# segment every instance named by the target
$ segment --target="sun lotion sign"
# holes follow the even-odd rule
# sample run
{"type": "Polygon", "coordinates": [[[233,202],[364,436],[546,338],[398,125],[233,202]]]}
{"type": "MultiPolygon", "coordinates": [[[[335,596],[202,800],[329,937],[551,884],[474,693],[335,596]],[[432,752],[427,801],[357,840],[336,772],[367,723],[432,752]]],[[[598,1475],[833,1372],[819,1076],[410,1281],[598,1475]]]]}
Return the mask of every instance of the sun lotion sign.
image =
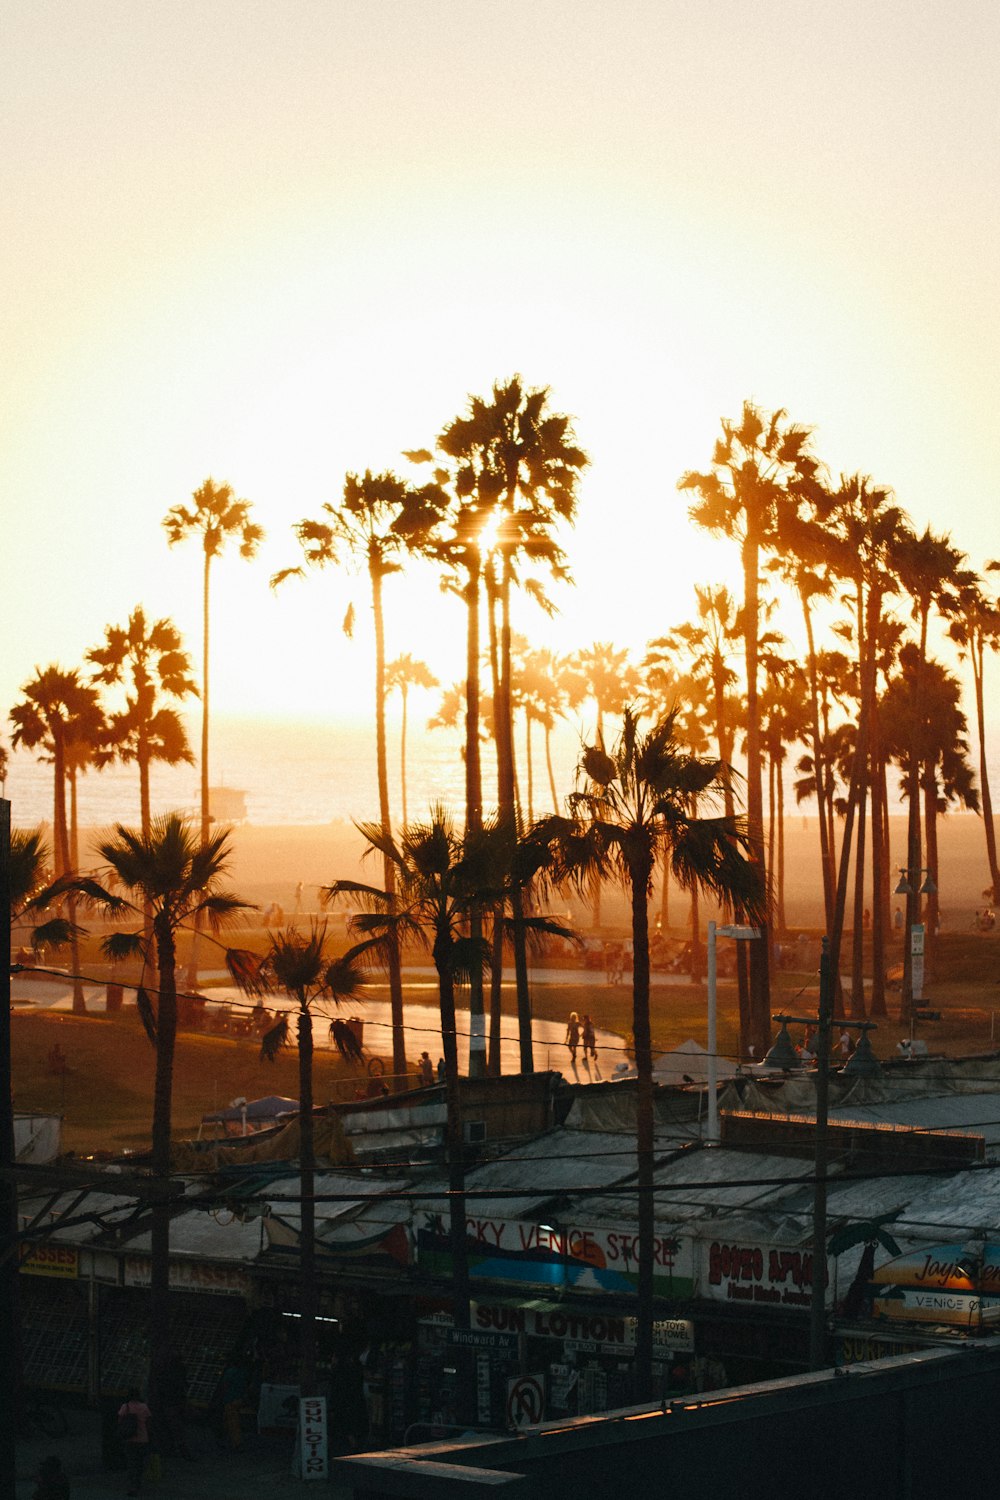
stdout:
{"type": "Polygon", "coordinates": [[[301,1398],[299,1402],[299,1439],[296,1450],[297,1460],[293,1472],[303,1480],[324,1479],[328,1477],[327,1403],[325,1397],[313,1396],[301,1398]]]}

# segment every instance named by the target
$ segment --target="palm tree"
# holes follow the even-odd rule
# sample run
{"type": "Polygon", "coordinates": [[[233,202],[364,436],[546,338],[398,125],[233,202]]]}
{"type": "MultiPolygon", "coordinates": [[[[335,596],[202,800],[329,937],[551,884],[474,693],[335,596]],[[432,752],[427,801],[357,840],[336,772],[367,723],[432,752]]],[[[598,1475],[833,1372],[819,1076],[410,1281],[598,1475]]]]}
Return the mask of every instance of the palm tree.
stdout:
{"type": "Polygon", "coordinates": [[[387,696],[396,689],[400,691],[402,707],[400,754],[402,819],[404,825],[408,822],[407,811],[407,789],[406,756],[408,699],[409,689],[414,686],[428,690],[440,685],[425,663],[405,653],[387,664],[385,670],[385,686],[387,696]]]}
{"type": "MultiPolygon", "coordinates": [[[[1000,901],[1000,875],[986,749],[984,681],[986,651],[1000,651],[1000,606],[986,597],[979,580],[971,572],[960,579],[957,594],[957,609],[951,620],[947,634],[959,645],[960,653],[967,656],[972,667],[979,755],[979,775],[990,882],[993,903],[1000,901]]],[[[999,565],[991,562],[987,566],[991,571],[999,565]]]]}
{"type": "MultiPolygon", "coordinates": [[[[762,762],[758,692],[760,613],[760,567],[762,555],[776,546],[782,508],[793,503],[789,495],[812,486],[819,466],[810,451],[810,429],[790,424],[783,409],[767,415],[747,400],[738,423],[723,419],[722,436],[716,443],[710,471],[684,473],[678,487],[695,491],[700,498],[690,508],[691,518],[701,527],[739,542],[744,582],[742,621],[744,634],[747,701],[747,819],[753,857],[764,870],[762,762]]],[[[750,1023],[761,1056],[770,1036],[768,941],[757,941],[750,946],[750,1023]]]]}
{"type": "MultiPolygon", "coordinates": [[[[904,529],[898,540],[895,561],[900,582],[912,601],[917,632],[916,688],[919,695],[927,661],[929,617],[934,608],[947,619],[958,609],[956,594],[964,554],[954,547],[946,535],[935,535],[928,526],[920,536],[904,529]]],[[[920,759],[915,740],[909,763],[907,839],[907,870],[911,872],[905,906],[905,924],[903,994],[904,1015],[908,1014],[912,1004],[912,926],[920,920],[921,899],[918,879],[913,878],[922,866],[920,799],[920,759]]]]}
{"type": "Polygon", "coordinates": [[[54,842],[54,869],[57,876],[65,875],[71,868],[66,801],[67,776],[66,755],[72,724],[88,691],[77,670],[66,671],[52,664],[45,669],[36,669],[35,677],[22,687],[23,699],[11,709],[12,743],[15,748],[40,749],[53,766],[54,811],[53,816],[54,842]]]}
{"type": "MultiPolygon", "coordinates": [[[[293,929],[270,935],[270,949],[257,963],[248,954],[234,972],[245,991],[256,996],[280,991],[295,1003],[299,1075],[300,1166],[301,1188],[300,1279],[301,1322],[300,1329],[301,1393],[316,1393],[316,1318],[318,1310],[315,1243],[315,1154],[313,1112],[313,1013],[358,997],[366,981],[364,975],[344,958],[331,956],[327,949],[327,926],[314,921],[307,937],[293,929]]],[[[261,1057],[272,1061],[289,1037],[287,1016],[262,1037],[261,1057]]],[[[351,1034],[334,1022],[330,1033],[344,1056],[352,1051],[345,1037],[351,1034]]]]}
{"type": "Polygon", "coordinates": [[[176,951],[178,931],[203,915],[214,933],[249,905],[221,886],[230,856],[228,828],[215,831],[204,844],[187,821],[175,813],[152,819],[147,830],[118,825],[96,848],[108,871],[104,880],[71,877],[62,884],[117,923],[128,923],[103,939],[102,950],[111,961],[138,957],[159,975],[154,1005],[143,986],[137,996],[140,1013],[155,1048],[156,1058],[152,1126],[151,1168],[153,1179],[150,1333],[153,1367],[166,1355],[169,1342],[169,1229],[172,1194],[170,1180],[173,1070],[177,1022],[176,951]],[[151,912],[151,936],[143,918],[151,912]]]}
{"type": "MultiPolygon", "coordinates": [[[[570,417],[550,412],[547,388],[528,389],[517,374],[506,382],[494,384],[490,401],[470,396],[467,413],[451,422],[438,437],[438,448],[456,464],[456,493],[474,497],[484,515],[496,514],[498,522],[490,593],[491,621],[495,621],[493,603],[499,611],[499,628],[493,632],[497,643],[497,679],[494,692],[500,817],[516,829],[515,762],[513,735],[510,600],[522,562],[546,568],[556,579],[567,578],[562,552],[553,535],[559,521],[571,523],[575,514],[579,479],[589,460],[576,443],[570,417]]],[[[521,894],[512,892],[514,911],[513,940],[522,1072],[533,1072],[530,999],[521,894]]],[[[526,584],[543,606],[547,603],[536,578],[526,584]]]]}
{"type": "Polygon", "coordinates": [[[537,824],[531,836],[545,856],[549,878],[556,883],[585,880],[591,871],[618,876],[631,901],[633,956],[633,1032],[637,1074],[638,1312],[636,1351],[637,1400],[648,1400],[651,1394],[654,1224],[653,1175],[654,1155],[652,1053],[650,1015],[648,905],[657,854],[666,852],[674,877],[684,888],[702,888],[726,899],[741,918],[764,919],[766,904],[759,863],[751,858],[748,835],[742,823],[728,816],[694,817],[689,810],[695,798],[721,799],[728,772],[718,761],[702,761],[684,752],[676,742],[674,714],[666,714],[644,736],[631,710],[625,710],[621,733],[609,755],[602,742],[586,747],[580,769],[586,784],[570,797],[571,817],[552,817],[537,824]]]}
{"type": "MultiPolygon", "coordinates": [[[[442,807],[433,808],[429,822],[406,826],[399,841],[372,822],[358,825],[371,850],[393,865],[394,885],[384,890],[351,881],[337,881],[323,891],[326,900],[345,895],[362,908],[350,921],[361,940],[344,957],[351,962],[363,957],[384,962],[404,940],[413,940],[430,949],[437,974],[446,1088],[446,1143],[449,1179],[450,1241],[453,1261],[455,1326],[469,1327],[469,1294],[466,1252],[464,1150],[460,1103],[455,990],[477,969],[480,974],[489,960],[488,946],[468,929],[470,913],[503,895],[509,867],[508,842],[496,825],[458,833],[451,817],[442,807]]],[[[529,918],[534,925],[553,931],[551,925],[529,918]]]]}
{"type": "Polygon", "coordinates": [[[140,785],[140,824],[145,838],[151,833],[150,766],[155,760],[171,765],[194,762],[181,718],[173,708],[160,704],[160,695],[181,699],[198,691],[190,674],[191,660],[182,646],[182,637],[173,622],[165,617],[148,624],[141,604],[132,611],[125,626],[106,626],[104,644],[90,650],[85,658],[94,665],[93,681],[122,687],[125,695],[125,710],[109,717],[109,739],[121,761],[138,765],[140,785]]]}
{"type": "MultiPolygon", "coordinates": [[[[341,503],[322,505],[327,519],[299,521],[294,528],[308,567],[321,567],[341,561],[344,553],[368,573],[375,635],[375,698],[376,756],[380,825],[388,836],[392,830],[388,784],[385,709],[387,695],[384,633],[383,588],[385,579],[400,569],[402,557],[426,547],[447,501],[438,483],[415,488],[389,471],[376,475],[367,470],[364,475],[346,474],[341,503]]],[[[392,1021],[394,1087],[405,1090],[407,1073],[400,958],[398,952],[390,954],[388,968],[392,1021]]],[[[302,576],[302,568],[286,569],[272,578],[272,587],[291,576],[302,576]]],[[[394,872],[391,861],[385,861],[383,872],[387,890],[391,891],[394,872]]]]}
{"type": "Polygon", "coordinates": [[[203,644],[201,693],[202,713],[201,738],[201,835],[207,840],[211,819],[209,800],[209,673],[210,575],[212,560],[221,555],[230,539],[238,542],[240,557],[249,560],[254,556],[264,536],[263,529],[250,520],[251,503],[236,497],[230,484],[218,485],[210,475],[193,494],[191,506],[177,505],[168,512],[163,522],[169,545],[173,546],[193,535],[200,538],[203,554],[202,599],[203,644]]]}
{"type": "MultiPolygon", "coordinates": [[[[9,864],[10,896],[10,925],[12,929],[46,908],[51,899],[45,880],[49,867],[49,852],[40,829],[14,830],[10,833],[9,864]]],[[[65,918],[57,917],[31,928],[28,937],[34,951],[47,946],[58,947],[70,942],[74,934],[73,924],[65,918]]]]}
{"type": "MultiPolygon", "coordinates": [[[[251,502],[237,498],[230,484],[217,485],[211,476],[193,493],[191,506],[177,505],[168,512],[163,521],[169,545],[174,546],[192,535],[200,538],[203,555],[202,584],[202,618],[203,640],[201,693],[200,822],[202,839],[207,840],[211,824],[209,754],[210,573],[213,560],[221,554],[230,540],[238,541],[240,557],[247,560],[252,558],[264,536],[264,529],[250,520],[251,502]]],[[[197,986],[199,932],[195,932],[187,978],[189,989],[197,986]]]]}
{"type": "MultiPolygon", "coordinates": [[[[95,689],[81,680],[78,671],[67,672],[53,666],[37,672],[35,678],[21,689],[25,698],[11,709],[12,744],[39,749],[54,767],[54,794],[55,875],[59,878],[79,869],[76,800],[76,774],[82,764],[99,763],[109,757],[103,747],[106,737],[106,724],[95,689]],[[66,793],[70,789],[72,820],[67,818],[66,793]]],[[[67,892],[69,918],[66,930],[72,958],[72,1004],[74,1013],[85,1014],[86,1008],[79,965],[78,932],[75,920],[75,894],[67,892]]]]}

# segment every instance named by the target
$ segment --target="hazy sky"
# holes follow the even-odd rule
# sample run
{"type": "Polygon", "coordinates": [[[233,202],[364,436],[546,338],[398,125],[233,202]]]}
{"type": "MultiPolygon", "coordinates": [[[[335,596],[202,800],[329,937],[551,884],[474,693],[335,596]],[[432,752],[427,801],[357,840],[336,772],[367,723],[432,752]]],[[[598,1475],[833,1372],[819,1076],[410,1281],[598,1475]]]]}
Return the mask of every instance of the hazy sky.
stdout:
{"type": "MultiPolygon", "coordinates": [[[[860,469],[893,486],[917,525],[948,529],[976,565],[997,554],[998,120],[996,81],[1000,15],[996,2],[679,3],[435,0],[214,1],[6,0],[0,20],[3,188],[0,490],[5,512],[0,706],[8,707],[37,663],[71,665],[137,602],[176,619],[198,655],[200,567],[194,544],[168,552],[160,520],[210,473],[252,501],[269,542],[255,565],[228,556],[215,568],[215,706],[317,715],[368,711],[370,635],[344,642],[338,625],[355,582],[330,573],[268,593],[270,572],[297,560],[290,524],[338,496],[346,470],[397,464],[401,448],[427,445],[472,393],[515,371],[550,390],[592,458],[569,548],[578,583],[553,626],[526,610],[520,624],[563,649],[605,638],[636,647],[688,614],[694,584],[731,574],[730,550],[693,532],[675,482],[685,468],[707,466],[719,421],[748,397],[817,427],[817,449],[835,471],[860,469]]],[[[426,575],[393,584],[388,650],[421,653],[447,681],[461,672],[460,608],[426,575]]]]}

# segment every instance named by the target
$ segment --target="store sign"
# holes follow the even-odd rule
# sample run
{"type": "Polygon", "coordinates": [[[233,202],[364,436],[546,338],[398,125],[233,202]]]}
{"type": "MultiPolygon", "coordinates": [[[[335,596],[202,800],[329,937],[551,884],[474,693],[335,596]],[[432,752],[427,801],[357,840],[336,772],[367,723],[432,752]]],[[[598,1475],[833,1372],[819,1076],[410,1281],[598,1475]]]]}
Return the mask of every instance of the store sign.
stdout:
{"type": "MultiPolygon", "coordinates": [[[[512,1281],[562,1289],[575,1288],[594,1291],[635,1292],[638,1274],[639,1248],[637,1233],[578,1226],[555,1227],[518,1220],[469,1216],[466,1223],[469,1246],[469,1275],[474,1278],[512,1281]]],[[[653,1246],[653,1285],[659,1295],[685,1297],[693,1293],[693,1266],[691,1241],[662,1234],[655,1236],[653,1246]]],[[[450,1268],[450,1246],[447,1227],[440,1215],[428,1214],[424,1225],[418,1228],[418,1257],[426,1269],[447,1275],[450,1268]]]]}
{"type": "Polygon", "coordinates": [[[79,1252],[75,1247],[51,1243],[27,1246],[19,1267],[21,1274],[50,1277],[76,1279],[79,1274],[79,1252]]]}
{"type": "Polygon", "coordinates": [[[877,1314],[888,1319],[954,1324],[964,1328],[974,1328],[981,1324],[995,1325],[1000,1319],[1000,1246],[986,1241],[978,1260],[961,1241],[933,1247],[898,1257],[880,1266],[873,1274],[874,1308],[877,1314]]]}
{"type": "MultiPolygon", "coordinates": [[[[171,1260],[169,1267],[169,1284],[172,1289],[236,1296],[249,1296],[252,1284],[250,1276],[239,1267],[171,1260]]],[[[124,1282],[126,1286],[148,1287],[151,1282],[151,1260],[143,1257],[126,1257],[124,1271],[124,1282]]]]}
{"type": "Polygon", "coordinates": [[[299,1431],[298,1476],[305,1480],[326,1479],[328,1474],[327,1416],[325,1397],[312,1396],[299,1399],[299,1431]]]}
{"type": "Polygon", "coordinates": [[[812,1292],[812,1250],[733,1240],[718,1240],[703,1246],[703,1271],[699,1281],[699,1295],[712,1300],[804,1308],[809,1308],[812,1292]]]}
{"type": "MultiPolygon", "coordinates": [[[[611,1351],[632,1352],[636,1342],[636,1318],[557,1307],[547,1308],[510,1306],[475,1302],[471,1304],[471,1319],[474,1331],[495,1331],[561,1340],[568,1351],[593,1353],[611,1351]]],[[[654,1323],[654,1346],[678,1349],[693,1347],[693,1325],[687,1320],[667,1320],[654,1323]]]]}

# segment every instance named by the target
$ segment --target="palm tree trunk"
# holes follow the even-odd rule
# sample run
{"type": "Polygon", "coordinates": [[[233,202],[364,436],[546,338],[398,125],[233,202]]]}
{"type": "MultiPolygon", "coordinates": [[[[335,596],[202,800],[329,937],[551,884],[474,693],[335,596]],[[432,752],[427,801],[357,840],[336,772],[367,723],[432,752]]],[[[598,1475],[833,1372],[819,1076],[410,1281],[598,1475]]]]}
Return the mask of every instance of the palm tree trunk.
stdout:
{"type": "MultiPolygon", "coordinates": [[[[70,942],[72,973],[72,1010],[74,1014],[87,1014],[81,974],[79,939],[76,933],[76,897],[71,892],[67,898],[68,916],[74,930],[70,942]]],[[[70,868],[74,876],[79,874],[79,849],[77,803],[77,775],[75,765],[71,765],[69,771],[70,799],[70,829],[69,834],[70,868]]]]}
{"type": "MultiPolygon", "coordinates": [[[[515,762],[512,729],[511,698],[511,644],[510,597],[513,580],[510,555],[504,550],[501,584],[500,689],[499,704],[495,706],[500,794],[500,818],[515,834],[517,826],[515,791],[515,762]]],[[[521,1073],[533,1074],[532,1015],[528,973],[523,897],[523,892],[515,886],[510,893],[513,923],[512,941],[513,945],[521,1073]]]]}
{"type": "MultiPolygon", "coordinates": [[[[745,614],[745,651],[747,686],[747,826],[750,859],[757,864],[767,890],[763,826],[761,741],[758,702],[758,642],[759,614],[758,541],[752,511],[748,510],[747,535],[743,545],[745,614]]],[[[766,921],[760,924],[762,941],[754,941],[749,946],[749,1019],[752,1038],[762,1057],[770,1039],[770,992],[768,963],[770,912],[766,921]]]]}
{"type": "Polygon", "coordinates": [[[1000,869],[998,865],[997,844],[987,763],[986,748],[984,702],[984,643],[980,633],[970,644],[970,654],[973,666],[979,752],[979,775],[983,818],[993,903],[1000,901],[1000,869]]]}
{"type": "MultiPolygon", "coordinates": [[[[479,739],[480,711],[479,675],[480,637],[480,560],[478,548],[472,547],[469,552],[469,574],[467,584],[466,736],[466,831],[478,832],[482,827],[482,793],[479,739]]],[[[487,1072],[485,1001],[481,969],[474,965],[469,984],[470,1041],[469,1077],[484,1078],[487,1072]]],[[[470,912],[470,936],[474,944],[482,942],[482,911],[476,905],[470,912]]],[[[494,1024],[491,993],[491,1032],[494,1024]]]]}
{"type": "Polygon", "coordinates": [[[888,887],[888,872],[884,839],[886,815],[886,791],[885,768],[877,710],[872,725],[871,743],[872,791],[872,812],[871,816],[872,838],[871,864],[872,868],[872,984],[869,1008],[870,1017],[884,1017],[887,1013],[885,983],[886,902],[882,894],[888,887]]]}
{"type": "Polygon", "coordinates": [[[808,647],[808,667],[812,716],[812,736],[813,766],[816,789],[826,931],[830,930],[832,923],[835,879],[829,826],[825,818],[826,783],[825,748],[821,731],[817,663],[811,611],[804,592],[801,597],[808,647]]]}
{"type": "Polygon", "coordinates": [[[402,711],[401,722],[400,759],[401,787],[402,819],[404,828],[408,824],[407,801],[406,755],[408,698],[407,684],[404,680],[401,684],[402,711]]]}
{"type": "Polygon", "coordinates": [[[926,983],[934,980],[935,972],[939,903],[938,884],[938,842],[937,838],[938,790],[935,764],[931,762],[925,766],[923,781],[924,805],[924,821],[928,882],[935,888],[928,893],[926,905],[924,947],[924,975],[926,983]]]}
{"type": "Polygon", "coordinates": [[[545,748],[547,772],[552,800],[553,810],[557,815],[559,812],[559,803],[554,776],[551,752],[551,727],[546,726],[545,735],[545,748]]]}
{"type": "Polygon", "coordinates": [[[489,1077],[500,1077],[502,1070],[502,990],[503,968],[503,905],[494,909],[492,933],[492,960],[490,985],[489,1045],[487,1071],[489,1077]]]}
{"type": "Polygon", "coordinates": [[[59,732],[55,730],[52,735],[54,783],[54,849],[55,873],[57,877],[67,874],[71,869],[66,804],[66,762],[64,748],[59,732]]]}
{"type": "Polygon", "coordinates": [[[866,1019],[863,964],[864,954],[864,925],[863,920],[865,883],[867,790],[868,774],[860,787],[860,803],[858,811],[857,842],[855,863],[854,909],[852,943],[852,974],[850,1012],[852,1018],[859,1020],[866,1019]]]}
{"type": "MultiPolygon", "coordinates": [[[[210,574],[211,555],[206,546],[203,569],[203,638],[200,770],[200,828],[202,847],[206,845],[210,836],[211,815],[210,810],[209,730],[210,574]]],[[[200,908],[195,917],[189,960],[186,975],[186,986],[189,991],[196,991],[198,986],[199,955],[204,916],[200,908]]]]}
{"type": "Polygon", "coordinates": [[[777,779],[778,819],[777,860],[777,878],[776,882],[777,900],[777,924],[779,933],[784,937],[787,931],[785,903],[785,805],[783,772],[784,756],[783,749],[778,759],[777,779]]]}
{"type": "Polygon", "coordinates": [[[635,1395],[638,1402],[650,1401],[652,1392],[653,1271],[655,1234],[655,1207],[653,1194],[654,1128],[650,999],[647,895],[653,860],[648,855],[635,860],[629,871],[633,952],[633,1035],[637,1075],[637,1165],[638,1271],[635,1373],[635,1395]]]}
{"type": "Polygon", "coordinates": [[[438,976],[446,1091],[446,1147],[449,1187],[449,1236],[452,1266],[453,1317],[455,1328],[466,1329],[470,1326],[469,1286],[467,1251],[464,1158],[464,1145],[459,1078],[454,988],[447,937],[439,934],[435,941],[434,958],[438,976]]]}
{"type": "Polygon", "coordinates": [[[150,1321],[151,1362],[156,1369],[168,1352],[170,1323],[169,1300],[169,1271],[170,1177],[173,1073],[176,1029],[175,941],[168,914],[161,910],[154,919],[154,925],[159,983],[156,1013],[156,1055],[152,1131],[152,1170],[154,1186],[151,1232],[151,1288],[150,1321]]]}
{"type": "MultiPolygon", "coordinates": [[[[376,648],[376,677],[375,690],[377,773],[381,829],[388,839],[392,833],[388,789],[385,713],[385,657],[381,562],[377,556],[371,556],[369,569],[371,582],[376,648]]],[[[402,1092],[407,1088],[407,1068],[400,952],[395,931],[391,929],[387,943],[387,969],[390,993],[393,1059],[393,1089],[402,1092]]],[[[395,869],[391,858],[383,856],[384,890],[391,899],[395,894],[395,869]]]]}
{"type": "Polygon", "coordinates": [[[316,1394],[317,1364],[316,1316],[318,1310],[315,1243],[315,1157],[313,1114],[313,1040],[311,1015],[304,998],[299,996],[298,1053],[299,1057],[301,1216],[300,1241],[300,1369],[301,1395],[316,1394]]]}

